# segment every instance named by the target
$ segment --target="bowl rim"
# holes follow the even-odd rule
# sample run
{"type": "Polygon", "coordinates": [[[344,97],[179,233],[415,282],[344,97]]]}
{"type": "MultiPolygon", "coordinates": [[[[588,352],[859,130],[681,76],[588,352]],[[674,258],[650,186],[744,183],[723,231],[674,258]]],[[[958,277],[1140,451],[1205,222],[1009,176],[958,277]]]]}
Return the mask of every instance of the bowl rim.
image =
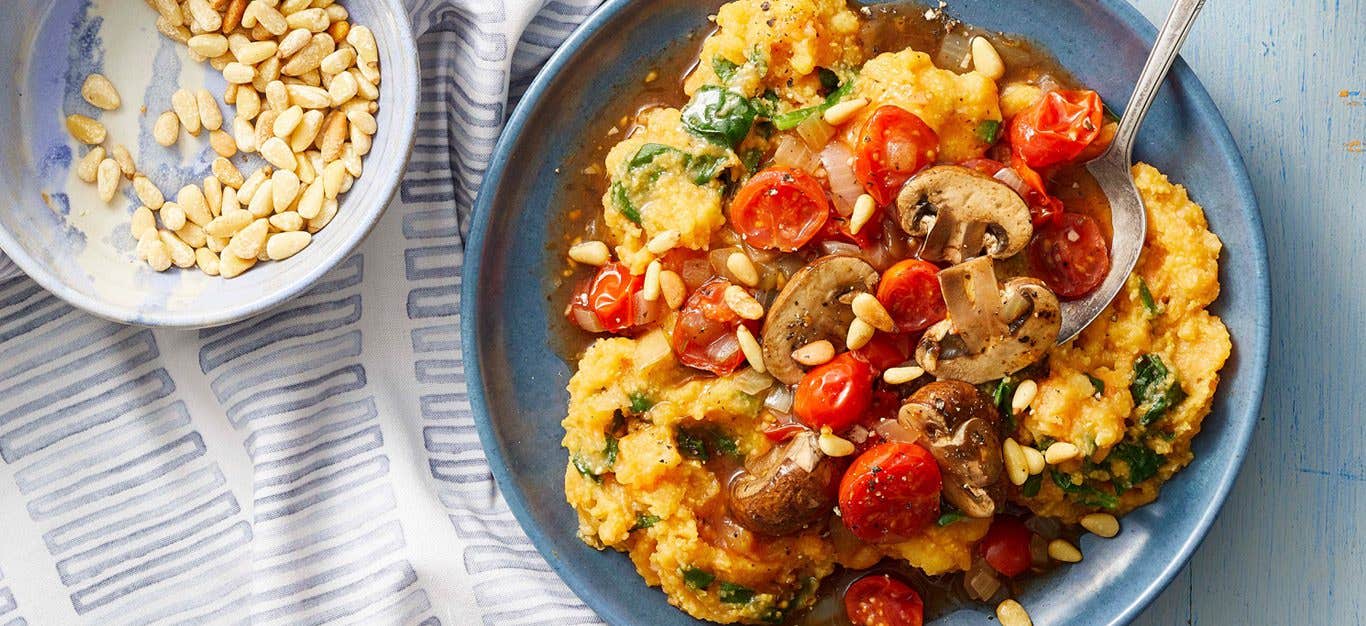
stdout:
{"type": "MultiPolygon", "coordinates": [[[[374,174],[388,174],[388,182],[379,182],[381,199],[345,237],[341,245],[296,280],[275,291],[228,308],[211,311],[144,311],[134,307],[117,305],[69,286],[44,264],[34,259],[7,229],[0,227],[0,250],[26,275],[46,290],[69,304],[103,319],[136,326],[185,329],[205,328],[230,324],[270,310],[305,292],[353,252],[370,233],[383,215],[397,193],[410,159],[416,136],[416,116],[401,115],[394,136],[398,142],[403,156],[374,174]]],[[[417,46],[408,12],[399,0],[379,0],[388,9],[383,13],[396,24],[399,35],[393,57],[400,62],[394,70],[411,77],[407,87],[392,87],[406,92],[414,107],[420,109],[421,79],[417,46]]],[[[385,84],[400,85],[400,81],[392,80],[385,84]]]]}
{"type": "MultiPolygon", "coordinates": [[[[473,418],[494,479],[516,520],[548,564],[588,607],[610,624],[632,624],[631,616],[619,614],[594,594],[579,593],[588,584],[554,549],[546,530],[533,523],[528,500],[514,480],[492,422],[480,356],[481,344],[476,338],[482,265],[497,187],[501,186],[510,162],[510,149],[526,129],[532,109],[543,99],[550,84],[585,43],[615,19],[634,0],[607,0],[578,26],[552,54],[527,89],[509,118],[494,149],[473,208],[472,223],[466,241],[460,308],[461,341],[473,418]]],[[[1171,582],[1185,566],[1207,535],[1228,497],[1245,460],[1263,402],[1270,344],[1271,296],[1265,230],[1245,162],[1221,112],[1184,58],[1177,58],[1168,80],[1177,80],[1192,94],[1195,110],[1217,122],[1211,142],[1235,168],[1232,182],[1243,202],[1238,203],[1254,235],[1251,259],[1261,279],[1254,303],[1258,319],[1266,320],[1255,337],[1239,338],[1238,351],[1253,365],[1247,373],[1256,396],[1243,413],[1233,415],[1231,430],[1235,445],[1222,467],[1215,466],[1214,487],[1194,511],[1194,531],[1181,539],[1175,558],[1109,619],[1109,624],[1126,624],[1134,620],[1171,582]]],[[[1156,38],[1157,28],[1126,0],[1096,0],[1099,9],[1150,45],[1156,38]]]]}

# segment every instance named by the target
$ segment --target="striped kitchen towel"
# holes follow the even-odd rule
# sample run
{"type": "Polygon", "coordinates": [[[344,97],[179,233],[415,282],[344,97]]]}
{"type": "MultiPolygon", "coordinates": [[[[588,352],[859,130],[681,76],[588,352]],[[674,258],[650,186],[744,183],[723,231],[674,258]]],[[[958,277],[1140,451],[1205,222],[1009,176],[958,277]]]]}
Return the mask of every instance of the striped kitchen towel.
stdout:
{"type": "Polygon", "coordinates": [[[195,623],[312,624],[587,624],[598,620],[551,572],[503,504],[481,451],[467,399],[457,330],[463,237],[483,170],[509,109],[549,54],[596,6],[599,0],[409,0],[424,75],[416,146],[400,193],[364,246],[301,298],[256,319],[198,333],[123,327],[79,312],[44,291],[0,258],[0,625],[195,623]]]}

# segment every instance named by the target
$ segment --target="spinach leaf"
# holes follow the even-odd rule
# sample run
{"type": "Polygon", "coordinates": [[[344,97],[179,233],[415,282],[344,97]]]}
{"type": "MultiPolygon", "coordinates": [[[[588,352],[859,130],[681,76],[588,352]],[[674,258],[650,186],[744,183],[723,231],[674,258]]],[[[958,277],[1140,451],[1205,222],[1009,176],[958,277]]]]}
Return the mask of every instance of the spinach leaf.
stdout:
{"type": "Polygon", "coordinates": [[[1135,362],[1135,373],[1130,390],[1136,404],[1140,426],[1147,426],[1161,419],[1172,408],[1184,401],[1187,396],[1176,375],[1170,371],[1160,357],[1155,354],[1145,354],[1135,362]]]}
{"type": "Polygon", "coordinates": [[[712,62],[712,69],[722,83],[728,83],[734,77],[740,66],[726,58],[719,56],[714,56],[712,62]]]}
{"type": "Polygon", "coordinates": [[[721,582],[719,588],[719,592],[718,596],[721,602],[735,604],[745,604],[749,602],[753,599],[755,592],[748,588],[734,583],[726,582],[721,582]]]}
{"type": "Polygon", "coordinates": [[[1037,496],[1040,490],[1042,483],[1042,474],[1037,474],[1029,477],[1021,488],[1021,494],[1025,497],[1031,498],[1037,496]]]}
{"type": "Polygon", "coordinates": [[[706,462],[710,457],[705,441],[698,435],[685,429],[676,429],[675,434],[676,442],[681,454],[687,457],[697,459],[701,461],[706,462]]]}
{"type": "Polygon", "coordinates": [[[656,158],[668,154],[678,154],[690,179],[697,185],[704,185],[715,179],[725,167],[729,160],[727,155],[712,155],[694,156],[671,146],[654,143],[647,143],[641,147],[628,163],[628,168],[634,170],[651,166],[656,158]]]}
{"type": "Polygon", "coordinates": [[[1081,505],[1113,509],[1119,505],[1117,496],[1103,492],[1093,487],[1082,484],[1073,484],[1070,474],[1050,470],[1050,476],[1055,485],[1071,496],[1074,501],[1081,505]]]}
{"type": "Polygon", "coordinates": [[[713,433],[712,442],[716,451],[729,456],[739,456],[739,450],[737,441],[733,438],[723,433],[717,432],[713,433]]]}
{"type": "Polygon", "coordinates": [[[1128,476],[1121,476],[1112,468],[1112,478],[1117,490],[1121,493],[1146,480],[1156,475],[1163,458],[1154,451],[1143,445],[1125,442],[1115,446],[1107,458],[1112,462],[1117,460],[1123,462],[1128,467],[1128,476]]]}
{"type": "Polygon", "coordinates": [[[683,580],[688,587],[699,590],[706,589],[715,579],[714,575],[701,569],[694,567],[689,567],[682,571],[683,580]]]}
{"type": "Polygon", "coordinates": [[[576,454],[572,456],[571,461],[576,470],[582,475],[598,483],[601,483],[601,475],[595,472],[585,459],[576,454]]]}
{"type": "Polygon", "coordinates": [[[718,427],[701,427],[692,429],[682,428],[676,429],[676,439],[679,450],[685,457],[694,458],[704,462],[716,455],[740,456],[739,446],[737,440],[718,427]]]}
{"type": "Polygon", "coordinates": [[[610,468],[614,466],[619,451],[617,438],[609,434],[607,435],[604,450],[604,454],[606,461],[606,466],[610,468]]]}
{"type": "Polygon", "coordinates": [[[1145,309],[1150,317],[1158,315],[1161,311],[1157,305],[1146,281],[1140,277],[1139,282],[1139,291],[1140,299],[1145,309]]]}
{"type": "Polygon", "coordinates": [[[1012,405],[1014,393],[1020,382],[1009,377],[1005,377],[999,381],[995,390],[992,395],[993,401],[1003,416],[1011,417],[1013,412],[1012,405]]]}
{"type": "Polygon", "coordinates": [[[614,182],[611,186],[610,191],[612,202],[624,217],[638,225],[641,225],[641,217],[639,212],[632,202],[626,187],[619,182],[614,182]]]}
{"type": "Polygon", "coordinates": [[[698,185],[705,185],[716,178],[725,168],[729,160],[729,156],[717,155],[703,155],[689,158],[687,167],[689,175],[693,182],[698,185]]]}
{"type": "Polygon", "coordinates": [[[641,146],[641,147],[628,163],[628,169],[633,170],[651,165],[654,159],[662,155],[672,153],[680,155],[686,163],[689,159],[689,155],[682,151],[667,145],[655,143],[648,143],[641,146]]]}
{"type": "Polygon", "coordinates": [[[631,531],[650,528],[661,520],[661,518],[657,516],[648,514],[638,513],[636,519],[636,523],[631,529],[631,531]]]}
{"type": "Polygon", "coordinates": [[[837,74],[833,71],[827,68],[822,67],[818,67],[817,72],[821,87],[824,93],[829,93],[839,88],[840,84],[840,80],[837,74]]]}
{"type": "Polygon", "coordinates": [[[757,172],[762,162],[764,155],[763,151],[757,148],[753,148],[746,151],[742,157],[742,161],[747,171],[751,173],[757,172]]]}
{"type": "Polygon", "coordinates": [[[938,519],[936,523],[938,527],[944,527],[966,518],[967,517],[963,512],[956,510],[951,510],[942,514],[938,519]]]}
{"type": "Polygon", "coordinates": [[[738,93],[717,86],[705,86],[698,90],[682,113],[684,127],[688,132],[714,143],[730,148],[738,146],[748,134],[758,114],[758,110],[749,99],[738,93]]]}
{"type": "Polygon", "coordinates": [[[771,118],[774,126],[780,130],[789,130],[797,126],[814,114],[822,114],[827,110],[840,102],[852,92],[855,80],[851,78],[829,95],[823,104],[796,110],[777,115],[771,118]]]}
{"type": "Polygon", "coordinates": [[[1002,124],[997,120],[983,120],[977,127],[975,133],[978,138],[988,145],[994,145],[999,138],[1002,124]]]}
{"type": "Polygon", "coordinates": [[[1088,374],[1086,375],[1092,385],[1096,395],[1103,395],[1105,391],[1105,385],[1104,381],[1092,375],[1088,374]]]}
{"type": "Polygon", "coordinates": [[[630,409],[633,413],[638,415],[646,412],[654,406],[654,402],[642,392],[634,392],[629,395],[630,409]]]}

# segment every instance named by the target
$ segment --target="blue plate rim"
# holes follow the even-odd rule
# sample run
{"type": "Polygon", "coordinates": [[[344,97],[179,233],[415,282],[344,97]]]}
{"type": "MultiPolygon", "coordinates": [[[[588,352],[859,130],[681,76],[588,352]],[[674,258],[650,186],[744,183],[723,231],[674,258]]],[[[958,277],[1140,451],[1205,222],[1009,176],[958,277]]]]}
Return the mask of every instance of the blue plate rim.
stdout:
{"type": "MultiPolygon", "coordinates": [[[[477,431],[499,490],[525,533],[558,576],[598,615],[611,624],[630,624],[630,616],[620,615],[593,595],[578,593],[588,585],[554,550],[546,531],[533,523],[526,497],[516,486],[491,423],[477,339],[477,306],[485,240],[490,226],[495,190],[501,183],[510,162],[509,153],[514,142],[525,130],[531,111],[542,98],[550,84],[580,47],[634,0],[607,0],[573,31],[547,61],[523,95],[506,124],[495,147],[475,202],[465,249],[466,261],[462,278],[460,314],[461,347],[466,369],[467,390],[477,431]]],[[[1227,499],[1244,462],[1261,408],[1265,391],[1270,343],[1271,297],[1265,231],[1256,197],[1242,156],[1221,112],[1191,67],[1180,57],[1172,68],[1169,80],[1176,80],[1193,94],[1196,110],[1218,121],[1213,143],[1236,168],[1234,181],[1241,200],[1239,204],[1256,238],[1252,257],[1261,286],[1255,300],[1261,318],[1267,322],[1255,337],[1239,338],[1238,350],[1258,366],[1248,372],[1258,393],[1234,427],[1235,448],[1229,462],[1217,473],[1217,484],[1197,515],[1193,534],[1186,536],[1172,561],[1109,621],[1115,625],[1130,623],[1169,585],[1204,540],[1227,499]]],[[[1133,6],[1123,0],[1098,0],[1099,7],[1150,44],[1156,39],[1157,28],[1133,6]]]]}
{"type": "MultiPolygon", "coordinates": [[[[95,316],[118,323],[157,328],[189,329],[214,327],[233,323],[273,309],[312,288],[318,280],[356,250],[387,211],[400,186],[416,140],[416,115],[412,117],[400,116],[402,123],[395,136],[401,140],[402,158],[384,166],[376,174],[386,174],[390,179],[381,190],[382,203],[349,233],[342,245],[293,283],[264,297],[224,310],[212,312],[162,312],[148,313],[133,308],[114,305],[71,288],[64,283],[42,263],[30,257],[16,238],[5,229],[0,228],[0,249],[25,275],[62,300],[95,316]]],[[[389,7],[385,15],[393,20],[400,35],[394,58],[402,61],[399,70],[410,70],[412,81],[405,94],[417,112],[421,106],[421,73],[417,47],[407,9],[397,0],[381,0],[389,7]]]]}

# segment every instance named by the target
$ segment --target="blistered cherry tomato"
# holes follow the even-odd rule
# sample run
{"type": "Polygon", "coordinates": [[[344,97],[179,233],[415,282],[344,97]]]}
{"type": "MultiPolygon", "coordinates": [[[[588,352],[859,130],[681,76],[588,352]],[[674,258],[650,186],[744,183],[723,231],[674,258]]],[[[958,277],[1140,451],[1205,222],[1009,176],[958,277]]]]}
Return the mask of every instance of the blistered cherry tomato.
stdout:
{"type": "Polygon", "coordinates": [[[872,574],[859,579],[850,585],[844,594],[844,603],[847,616],[855,626],[922,626],[924,607],[922,599],[913,588],[887,574],[872,574]]]}
{"type": "Polygon", "coordinates": [[[853,535],[866,542],[902,539],[915,536],[938,518],[942,477],[937,463],[930,452],[915,444],[890,442],[871,448],[857,458],[843,476],[840,486],[839,503],[842,519],[853,535]]]}
{"type": "Polygon", "coordinates": [[[1014,117],[1010,122],[1008,134],[1013,151],[1031,168],[1040,168],[1073,161],[1099,136],[1103,122],[1103,104],[1097,92],[1089,91],[1050,91],[1037,103],[1014,117]]]}
{"type": "Polygon", "coordinates": [[[907,259],[897,263],[883,273],[876,294],[878,299],[890,313],[901,332],[909,333],[923,330],[945,318],[947,311],[937,276],[939,269],[933,264],[916,259],[907,259]]]}
{"type": "Polygon", "coordinates": [[[822,229],[830,212],[830,203],[820,182],[804,171],[783,167],[774,167],[762,171],[753,177],[736,193],[730,208],[730,220],[734,229],[752,246],[789,252],[797,250],[807,243],[822,229]]]}
{"type": "Polygon", "coordinates": [[[904,336],[895,336],[878,332],[864,347],[854,351],[857,356],[865,360],[873,369],[875,374],[879,374],[888,369],[905,363],[909,355],[904,336]]]}
{"type": "Polygon", "coordinates": [[[916,115],[898,107],[888,105],[879,107],[866,122],[858,138],[854,167],[854,174],[880,206],[891,203],[903,185],[914,173],[935,162],[938,153],[939,139],[935,131],[916,115]]]}
{"type": "Polygon", "coordinates": [[[744,357],[735,332],[742,320],[724,301],[724,292],[732,283],[722,278],[713,278],[701,286],[688,297],[678,314],[672,337],[672,347],[680,362],[688,366],[711,372],[719,376],[727,375],[735,371],[743,361],[744,357]]]}
{"type": "Polygon", "coordinates": [[[827,425],[835,432],[842,432],[860,421],[870,404],[874,374],[869,364],[864,360],[846,351],[829,362],[807,372],[797,386],[793,406],[793,413],[808,426],[815,430],[827,425]]]}
{"type": "Polygon", "coordinates": [[[978,547],[987,563],[1000,574],[1009,577],[1017,576],[1029,570],[1032,560],[1030,550],[1031,532],[1018,518],[1001,516],[994,519],[987,533],[979,543],[978,547]]]}
{"type": "Polygon", "coordinates": [[[570,318],[590,332],[619,332],[632,326],[635,322],[635,294],[643,288],[643,276],[633,276],[625,265],[618,263],[611,263],[604,266],[574,294],[570,306],[570,318]],[[597,320],[602,329],[592,328],[578,319],[575,310],[590,311],[597,320]]]}
{"type": "Polygon", "coordinates": [[[1064,213],[1054,222],[1037,231],[1029,249],[1031,272],[1045,282],[1062,299],[1075,299],[1090,293],[1102,283],[1109,270],[1110,260],[1108,245],[1095,220],[1080,213],[1064,213]]]}

